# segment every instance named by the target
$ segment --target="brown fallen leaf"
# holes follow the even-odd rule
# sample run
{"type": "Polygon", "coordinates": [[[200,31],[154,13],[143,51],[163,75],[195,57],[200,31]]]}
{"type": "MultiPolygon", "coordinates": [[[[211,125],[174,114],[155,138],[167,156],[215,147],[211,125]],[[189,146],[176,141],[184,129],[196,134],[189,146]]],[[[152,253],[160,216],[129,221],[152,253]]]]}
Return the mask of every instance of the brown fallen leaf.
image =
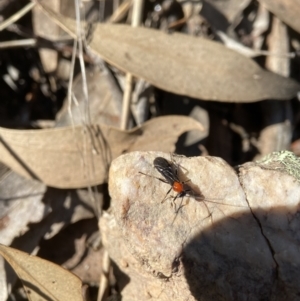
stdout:
{"type": "Polygon", "coordinates": [[[300,33],[300,21],[299,17],[300,13],[300,1],[298,0],[259,0],[262,4],[266,6],[266,8],[279,18],[281,20],[287,24],[296,31],[300,33]]]}
{"type": "Polygon", "coordinates": [[[26,177],[39,180],[49,186],[61,188],[77,188],[100,184],[106,182],[108,169],[111,160],[125,152],[129,152],[137,150],[160,150],[168,152],[174,151],[176,141],[181,134],[190,130],[203,130],[202,124],[188,117],[174,115],[152,119],[141,126],[128,131],[123,131],[103,124],[87,126],[81,126],[39,130],[16,130],[0,128],[0,160],[16,172],[26,177]]]}
{"type": "MultiPolygon", "coordinates": [[[[266,71],[262,69],[250,59],[215,42],[201,38],[177,33],[167,34],[160,31],[140,27],[134,28],[125,25],[99,24],[95,29],[90,44],[90,49],[112,64],[123,70],[148,81],[155,86],[174,93],[202,99],[235,102],[252,102],[264,99],[290,99],[299,91],[300,85],[294,81],[266,71]]],[[[72,36],[76,39],[76,25],[75,21],[52,11],[46,5],[39,2],[41,8],[56,22],[72,36]]]]}
{"type": "Polygon", "coordinates": [[[0,245],[0,253],[8,262],[12,267],[22,281],[25,288],[28,299],[32,301],[47,301],[51,300],[55,301],[68,300],[74,300],[82,301],[84,300],[82,293],[83,286],[81,281],[78,277],[59,266],[43,259],[37,257],[3,245],[0,245]]]}

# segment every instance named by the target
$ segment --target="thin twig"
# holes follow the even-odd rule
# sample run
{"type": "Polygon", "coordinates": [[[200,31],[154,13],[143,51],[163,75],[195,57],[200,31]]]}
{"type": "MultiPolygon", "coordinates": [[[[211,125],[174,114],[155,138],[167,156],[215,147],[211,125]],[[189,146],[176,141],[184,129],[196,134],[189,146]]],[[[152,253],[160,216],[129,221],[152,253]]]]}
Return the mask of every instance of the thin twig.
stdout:
{"type": "MultiPolygon", "coordinates": [[[[130,103],[132,92],[132,86],[133,78],[132,74],[128,72],[126,75],[125,89],[123,97],[123,104],[121,122],[121,129],[124,130],[127,128],[128,121],[130,113],[130,103]]],[[[133,27],[137,27],[140,25],[142,17],[143,4],[144,0],[134,0],[133,7],[132,21],[131,26],[133,27]]]]}
{"type": "Polygon", "coordinates": [[[130,107],[132,92],[132,86],[133,78],[131,73],[127,73],[126,75],[124,91],[123,100],[122,112],[121,121],[121,129],[126,131],[130,113],[130,107]]]}
{"type": "Polygon", "coordinates": [[[106,298],[108,293],[109,277],[110,263],[110,259],[107,250],[104,250],[103,256],[102,259],[102,273],[100,278],[99,289],[97,299],[97,301],[102,301],[106,298]]]}
{"type": "Polygon", "coordinates": [[[85,120],[87,124],[90,124],[91,122],[90,114],[89,109],[89,101],[87,83],[86,73],[84,60],[83,55],[83,43],[82,41],[83,33],[81,25],[80,11],[79,2],[80,1],[76,0],[75,3],[76,26],[76,30],[78,42],[78,50],[80,66],[82,76],[83,92],[84,99],[85,105],[85,120]]]}
{"type": "Polygon", "coordinates": [[[0,24],[0,31],[4,30],[5,28],[14,23],[22,17],[33,8],[36,4],[35,2],[29,2],[28,4],[16,13],[9,18],[4,21],[1,23],[0,24]]]}
{"type": "Polygon", "coordinates": [[[74,39],[74,41],[72,55],[70,70],[70,73],[68,87],[68,92],[67,96],[68,102],[68,112],[71,120],[72,126],[73,130],[75,126],[73,117],[72,112],[72,99],[73,99],[72,95],[74,74],[75,64],[76,55],[77,47],[77,39],[74,39]]]}
{"type": "Polygon", "coordinates": [[[10,48],[23,47],[35,47],[37,43],[36,39],[23,39],[25,40],[20,40],[8,41],[0,42],[0,49],[10,48]]]}
{"type": "Polygon", "coordinates": [[[121,21],[119,20],[122,20],[128,12],[132,4],[132,0],[125,0],[113,13],[109,19],[110,20],[107,22],[113,23],[117,23],[121,21]]]}

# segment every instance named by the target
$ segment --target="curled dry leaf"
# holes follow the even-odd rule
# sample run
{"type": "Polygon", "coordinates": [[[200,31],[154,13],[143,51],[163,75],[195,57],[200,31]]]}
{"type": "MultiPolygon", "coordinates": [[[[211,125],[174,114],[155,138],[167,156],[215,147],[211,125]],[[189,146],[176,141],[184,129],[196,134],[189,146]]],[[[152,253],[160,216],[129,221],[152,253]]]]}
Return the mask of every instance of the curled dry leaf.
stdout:
{"type": "MultiPolygon", "coordinates": [[[[176,33],[168,34],[156,30],[144,28],[134,28],[124,25],[100,24],[95,29],[89,48],[112,64],[123,70],[148,81],[155,86],[174,93],[202,99],[235,102],[251,102],[266,99],[288,99],[295,96],[300,87],[295,81],[280,76],[263,70],[256,63],[240,54],[229,49],[218,43],[204,39],[176,33]]],[[[76,26],[75,21],[55,13],[41,3],[42,9],[55,21],[59,23],[69,34],[76,38],[76,26]]]]}
{"type": "Polygon", "coordinates": [[[37,257],[3,245],[0,245],[0,253],[9,263],[22,281],[26,291],[29,300],[34,301],[51,300],[56,301],[66,300],[83,301],[84,299],[82,295],[82,282],[78,277],[59,266],[43,259],[37,257]]]}
{"type": "MultiPolygon", "coordinates": [[[[147,296],[159,300],[232,300],[233,296],[238,300],[294,300],[299,289],[299,263],[297,234],[300,227],[297,211],[299,199],[300,185],[292,176],[282,173],[278,170],[266,171],[260,167],[246,169],[242,167],[240,177],[221,159],[213,157],[200,157],[188,158],[175,156],[174,158],[179,167],[180,180],[191,179],[189,183],[197,193],[201,191],[204,199],[197,201],[192,197],[183,197],[182,206],[176,214],[171,199],[161,202],[171,186],[150,176],[162,177],[153,167],[153,158],[160,156],[170,160],[170,155],[158,152],[137,152],[121,156],[112,162],[109,177],[109,189],[112,200],[112,215],[106,214],[100,219],[103,242],[113,260],[118,264],[122,272],[130,277],[130,282],[122,290],[122,300],[145,300],[147,296]],[[277,206],[281,206],[282,211],[276,211],[277,206]],[[149,177],[138,172],[148,173],[149,177]],[[289,278],[293,279],[290,287],[289,278]],[[274,186],[277,196],[273,194],[274,186]],[[265,179],[261,184],[260,177],[265,179]],[[282,298],[276,299],[279,294],[282,298]]],[[[178,207],[181,202],[180,198],[175,201],[178,207]]]]}
{"type": "Polygon", "coordinates": [[[296,31],[300,33],[300,17],[299,19],[300,12],[300,0],[259,0],[262,4],[266,6],[266,8],[279,18],[281,20],[287,24],[296,31]]]}
{"type": "Polygon", "coordinates": [[[16,172],[26,177],[39,180],[50,186],[61,188],[77,188],[100,184],[106,182],[108,169],[111,160],[125,152],[140,150],[151,150],[174,151],[176,141],[181,134],[190,130],[203,130],[202,125],[191,118],[182,116],[169,116],[154,119],[140,126],[128,131],[124,131],[105,125],[80,126],[40,130],[15,130],[0,128],[0,160],[16,172]]]}

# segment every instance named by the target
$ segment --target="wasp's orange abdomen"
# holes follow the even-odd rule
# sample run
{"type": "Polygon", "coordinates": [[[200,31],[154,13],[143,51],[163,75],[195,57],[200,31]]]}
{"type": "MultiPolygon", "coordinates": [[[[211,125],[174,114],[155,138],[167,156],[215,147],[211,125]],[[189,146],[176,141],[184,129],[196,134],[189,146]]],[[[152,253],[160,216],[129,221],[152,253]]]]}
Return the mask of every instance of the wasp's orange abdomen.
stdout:
{"type": "Polygon", "coordinates": [[[175,181],[172,186],[173,190],[176,192],[180,193],[184,190],[183,185],[182,183],[178,182],[175,181]]]}

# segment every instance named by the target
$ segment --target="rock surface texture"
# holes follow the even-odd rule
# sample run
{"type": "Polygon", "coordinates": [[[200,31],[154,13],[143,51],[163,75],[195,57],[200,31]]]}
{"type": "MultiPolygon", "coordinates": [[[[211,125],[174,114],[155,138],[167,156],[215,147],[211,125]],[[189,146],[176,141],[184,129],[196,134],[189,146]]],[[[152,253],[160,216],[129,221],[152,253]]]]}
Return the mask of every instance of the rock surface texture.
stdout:
{"type": "Polygon", "coordinates": [[[285,173],[279,168],[268,169],[266,165],[250,163],[240,167],[238,174],[222,159],[213,157],[197,157],[189,158],[157,152],[134,152],[119,157],[112,162],[109,177],[109,189],[112,201],[110,210],[101,217],[100,224],[104,244],[116,266],[116,275],[121,288],[122,300],[242,300],[300,300],[300,276],[299,236],[300,223],[299,214],[300,184],[294,177],[285,173]],[[178,176],[181,181],[191,180],[187,183],[199,197],[187,196],[173,200],[177,193],[172,190],[166,200],[162,202],[171,186],[157,179],[163,177],[153,166],[153,160],[157,157],[163,157],[171,163],[174,169],[178,169],[178,176]]]}

